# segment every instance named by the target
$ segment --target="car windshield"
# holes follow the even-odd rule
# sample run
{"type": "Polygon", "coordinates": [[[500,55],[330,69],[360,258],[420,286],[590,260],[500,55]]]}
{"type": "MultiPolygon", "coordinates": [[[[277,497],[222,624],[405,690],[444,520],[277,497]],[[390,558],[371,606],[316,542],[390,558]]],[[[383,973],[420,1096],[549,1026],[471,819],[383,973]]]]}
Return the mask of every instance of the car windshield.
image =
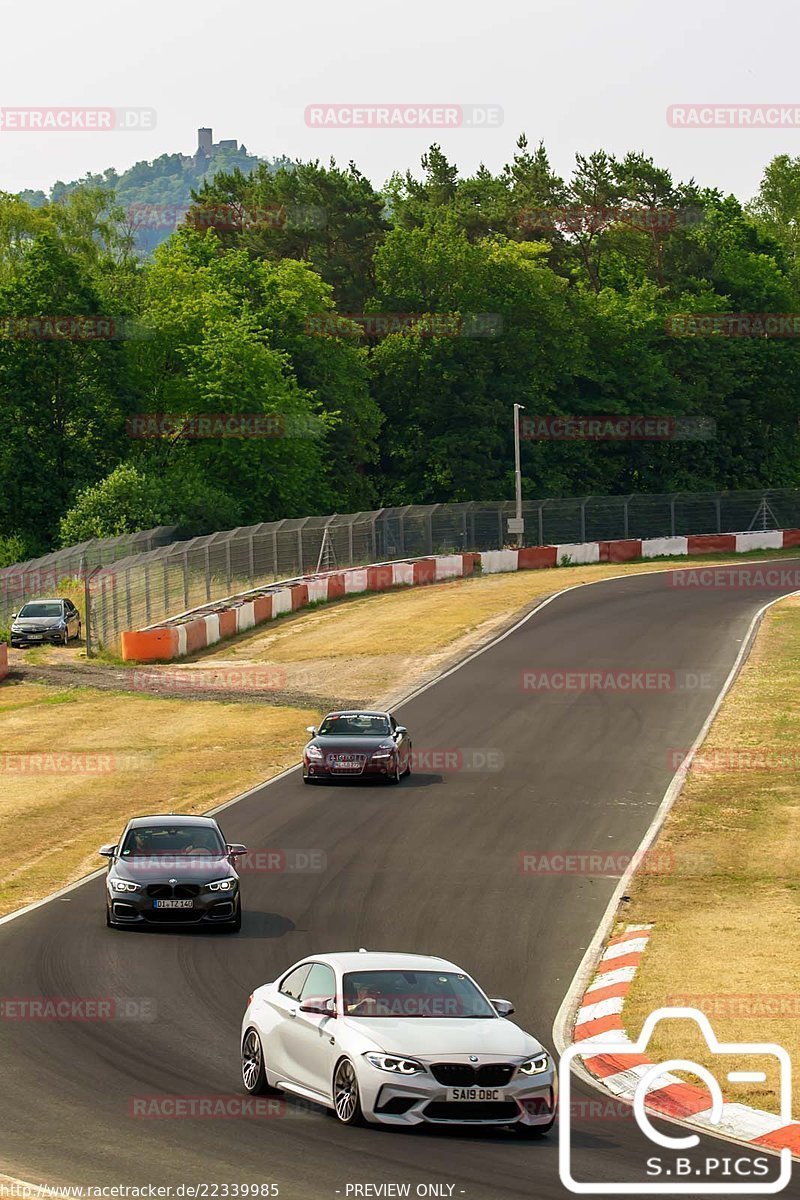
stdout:
{"type": "Polygon", "coordinates": [[[319,730],[319,736],[384,736],[390,734],[390,727],[388,718],[382,715],[351,713],[330,715],[325,718],[319,730]]]}
{"type": "Polygon", "coordinates": [[[18,616],[27,618],[32,617],[40,618],[43,617],[58,617],[62,615],[63,610],[60,602],[39,602],[25,604],[20,610],[18,616]]]}
{"type": "Polygon", "coordinates": [[[121,851],[121,858],[148,856],[185,854],[214,856],[225,854],[225,846],[217,831],[209,827],[187,826],[138,826],[129,830],[124,840],[121,851]]]}
{"type": "Polygon", "coordinates": [[[468,1018],[484,1019],[497,1017],[497,1013],[466,975],[454,972],[385,970],[347,973],[343,979],[343,1006],[345,1015],[356,1017],[468,1018]]]}

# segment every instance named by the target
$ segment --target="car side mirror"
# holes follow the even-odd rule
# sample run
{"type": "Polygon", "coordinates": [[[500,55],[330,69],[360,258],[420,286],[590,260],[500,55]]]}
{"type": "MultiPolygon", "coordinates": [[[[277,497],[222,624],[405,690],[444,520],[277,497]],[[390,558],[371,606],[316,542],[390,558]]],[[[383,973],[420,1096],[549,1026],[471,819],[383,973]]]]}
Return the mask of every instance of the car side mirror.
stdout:
{"type": "Polygon", "coordinates": [[[501,1017],[505,1017],[509,1016],[515,1012],[513,1003],[505,999],[491,999],[490,1002],[499,1016],[501,1017]]]}
{"type": "Polygon", "coordinates": [[[306,727],[306,732],[310,733],[313,736],[315,736],[317,732],[316,727],[312,726],[310,726],[306,727]]]}
{"type": "Polygon", "coordinates": [[[11,620],[13,620],[17,618],[18,617],[18,613],[17,612],[13,612],[11,615],[11,620]]]}
{"type": "Polygon", "coordinates": [[[101,847],[98,852],[102,856],[112,858],[116,855],[117,848],[116,844],[108,844],[101,847]]]}
{"type": "Polygon", "coordinates": [[[321,1015],[327,1017],[332,1017],[336,1016],[336,1007],[334,998],[312,998],[300,1003],[300,1011],[306,1013],[321,1015]]]}
{"type": "Polygon", "coordinates": [[[232,856],[239,856],[247,853],[247,847],[242,844],[228,844],[226,848],[229,855],[232,856]]]}
{"type": "Polygon", "coordinates": [[[399,735],[404,735],[408,733],[407,727],[402,726],[397,726],[395,732],[399,735]]]}

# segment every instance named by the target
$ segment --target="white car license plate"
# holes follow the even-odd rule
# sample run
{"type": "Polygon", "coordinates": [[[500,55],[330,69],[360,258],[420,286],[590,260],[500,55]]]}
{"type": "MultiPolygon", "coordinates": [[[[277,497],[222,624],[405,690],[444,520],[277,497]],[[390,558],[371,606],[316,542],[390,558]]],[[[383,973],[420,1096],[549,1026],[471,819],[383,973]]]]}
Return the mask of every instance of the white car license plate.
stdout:
{"type": "Polygon", "coordinates": [[[501,1088],[467,1087],[461,1088],[451,1088],[447,1090],[447,1098],[448,1102],[469,1101],[501,1101],[505,1100],[505,1094],[501,1088]]]}
{"type": "Polygon", "coordinates": [[[28,640],[32,641],[36,641],[43,640],[43,634],[28,634],[27,636],[28,640]]]}
{"type": "Polygon", "coordinates": [[[155,909],[191,909],[194,905],[193,899],[157,899],[153,901],[155,909]]]}

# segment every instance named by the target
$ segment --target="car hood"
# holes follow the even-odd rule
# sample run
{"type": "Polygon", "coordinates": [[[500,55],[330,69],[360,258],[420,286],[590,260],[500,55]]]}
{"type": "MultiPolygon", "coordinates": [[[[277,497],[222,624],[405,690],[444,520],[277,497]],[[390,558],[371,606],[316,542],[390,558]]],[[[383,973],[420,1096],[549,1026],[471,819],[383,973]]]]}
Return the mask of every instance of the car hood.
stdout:
{"type": "Polygon", "coordinates": [[[470,1054],[512,1056],[534,1055],[543,1049],[537,1040],[506,1019],[432,1018],[362,1018],[344,1017],[342,1021],[343,1025],[373,1042],[376,1048],[390,1053],[436,1059],[448,1054],[463,1055],[470,1054]]]}
{"type": "Polygon", "coordinates": [[[238,877],[227,857],[221,856],[164,855],[160,856],[124,859],[116,859],[112,867],[112,873],[116,878],[144,884],[157,883],[168,883],[173,878],[182,883],[203,883],[218,879],[238,877]]]}
{"type": "Polygon", "coordinates": [[[25,629],[38,629],[42,630],[54,628],[64,620],[62,616],[56,617],[28,617],[16,618],[12,623],[14,627],[25,629]]]}
{"type": "Polygon", "coordinates": [[[389,734],[372,736],[336,736],[314,737],[309,744],[316,746],[324,753],[356,752],[371,753],[382,743],[395,744],[392,738],[389,734]]]}

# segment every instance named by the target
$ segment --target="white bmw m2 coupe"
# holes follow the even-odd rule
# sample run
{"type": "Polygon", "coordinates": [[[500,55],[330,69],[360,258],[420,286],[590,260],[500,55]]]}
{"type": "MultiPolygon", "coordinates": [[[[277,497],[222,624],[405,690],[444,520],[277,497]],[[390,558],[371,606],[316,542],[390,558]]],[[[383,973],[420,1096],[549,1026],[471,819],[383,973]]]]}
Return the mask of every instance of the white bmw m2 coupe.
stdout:
{"type": "Polygon", "coordinates": [[[250,997],[241,1030],[242,1079],[249,1094],[280,1090],[328,1107],[343,1124],[381,1123],[405,1126],[423,1123],[513,1127],[522,1137],[540,1136],[553,1126],[558,1088],[555,1064],[540,1042],[507,1019],[514,1010],[509,1000],[489,999],[473,979],[456,965],[434,956],[363,951],[310,956],[289,968],[276,981],[257,988],[250,997]]]}

